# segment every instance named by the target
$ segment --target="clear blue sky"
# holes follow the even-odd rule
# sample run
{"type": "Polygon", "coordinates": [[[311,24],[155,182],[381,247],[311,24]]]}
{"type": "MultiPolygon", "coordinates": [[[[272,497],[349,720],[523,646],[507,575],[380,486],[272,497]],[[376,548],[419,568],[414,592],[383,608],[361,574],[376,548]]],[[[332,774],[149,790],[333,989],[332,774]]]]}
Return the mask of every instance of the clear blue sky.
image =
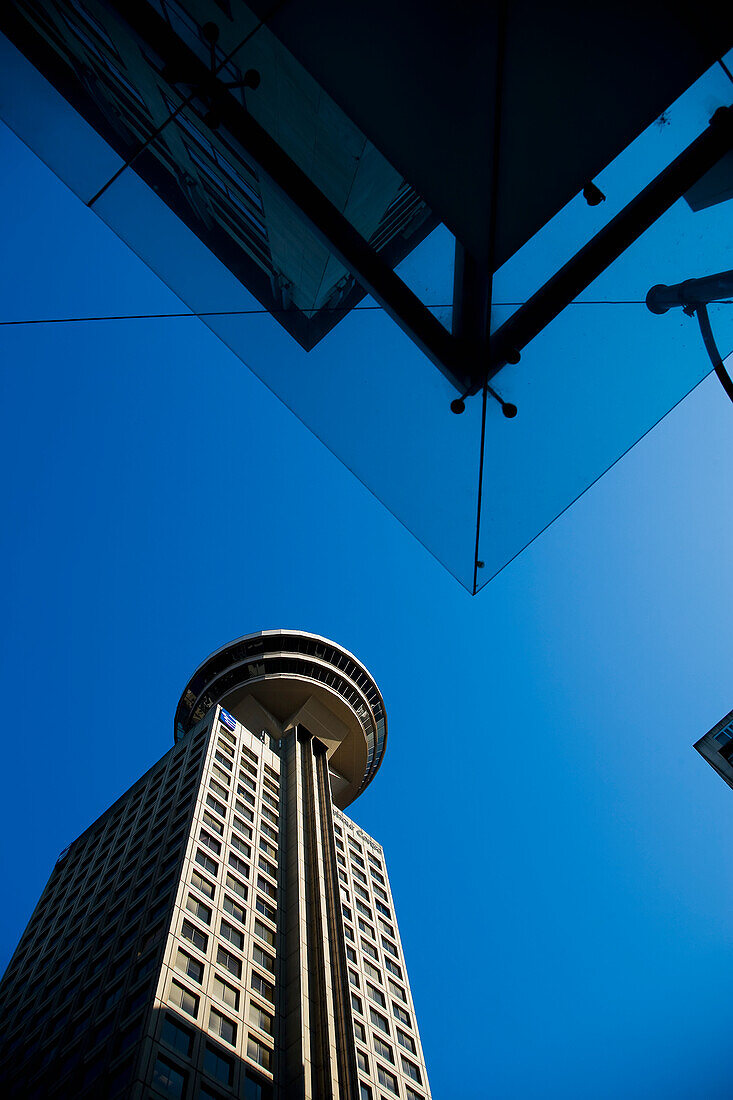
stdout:
{"type": "MultiPolygon", "coordinates": [[[[385,765],[352,811],[355,819],[385,844],[434,1096],[440,1098],[603,1100],[722,1100],[733,1093],[733,1072],[725,1055],[733,980],[733,886],[728,855],[733,816],[733,793],[692,750],[692,743],[733,705],[731,593],[733,410],[715,379],[708,379],[572,509],[474,599],[463,590],[202,324],[192,319],[1,329],[3,520],[0,536],[3,614],[2,695],[5,701],[5,794],[0,805],[5,902],[0,913],[0,962],[7,962],[59,851],[171,745],[174,704],[190,672],[207,653],[240,633],[288,625],[328,635],[358,654],[384,693],[391,731],[385,765]]],[[[1,318],[178,309],[177,299],[14,138],[1,129],[3,237],[1,318]]]]}

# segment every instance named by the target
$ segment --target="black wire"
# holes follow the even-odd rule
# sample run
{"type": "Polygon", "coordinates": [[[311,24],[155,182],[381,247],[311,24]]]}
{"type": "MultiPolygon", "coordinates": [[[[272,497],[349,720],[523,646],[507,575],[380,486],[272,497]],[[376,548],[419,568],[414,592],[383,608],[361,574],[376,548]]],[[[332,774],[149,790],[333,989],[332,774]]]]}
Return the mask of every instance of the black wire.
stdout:
{"type": "MultiPolygon", "coordinates": [[[[487,288],[488,310],[484,335],[487,342],[490,335],[490,319],[491,310],[495,304],[493,300],[496,242],[498,222],[498,198],[500,174],[504,79],[508,17],[508,0],[500,0],[497,10],[496,28],[497,44],[496,50],[493,125],[493,149],[488,236],[488,284],[487,288]]],[[[485,436],[488,393],[501,402],[501,398],[489,387],[489,364],[487,356],[483,386],[482,415],[478,464],[476,523],[473,578],[473,595],[477,591],[480,545],[483,471],[485,455],[485,436]]]]}
{"type": "Polygon", "coordinates": [[[705,304],[700,304],[695,307],[695,312],[698,320],[702,338],[716,374],[730,400],[733,402],[733,381],[728,374],[714,338],[706,306],[705,304]]]}
{"type": "MultiPolygon", "coordinates": [[[[257,308],[245,310],[156,313],[126,314],[120,315],[96,315],[69,317],[10,319],[0,320],[0,326],[28,326],[35,325],[157,319],[204,318],[211,317],[273,315],[289,313],[293,310],[283,308],[277,309],[257,308]]],[[[318,312],[335,312],[384,311],[382,306],[375,304],[349,307],[322,307],[318,312]]],[[[569,305],[645,305],[645,301],[627,300],[601,300],[597,301],[576,301],[569,305]]],[[[493,302],[494,306],[507,307],[521,307],[525,302],[493,302]]],[[[428,309],[451,309],[453,303],[427,304],[428,309]]],[[[721,300],[714,304],[733,304],[733,300],[721,300]]]]}
{"type": "MultiPolygon", "coordinates": [[[[275,309],[256,308],[247,310],[124,314],[125,315],[97,315],[87,316],[0,320],[0,326],[27,326],[47,324],[60,324],[151,319],[169,319],[192,318],[203,319],[209,317],[272,315],[291,313],[288,309],[275,309]]],[[[383,311],[383,307],[377,304],[337,307],[324,307],[317,312],[347,313],[362,311],[383,311]]],[[[645,305],[645,301],[629,300],[585,300],[569,303],[576,306],[591,305],[645,305]]],[[[521,307],[525,302],[494,302],[493,306],[506,307],[521,307]]],[[[452,309],[452,303],[427,304],[428,309],[452,309]]],[[[733,300],[721,300],[718,304],[733,304],[733,300]]]]}

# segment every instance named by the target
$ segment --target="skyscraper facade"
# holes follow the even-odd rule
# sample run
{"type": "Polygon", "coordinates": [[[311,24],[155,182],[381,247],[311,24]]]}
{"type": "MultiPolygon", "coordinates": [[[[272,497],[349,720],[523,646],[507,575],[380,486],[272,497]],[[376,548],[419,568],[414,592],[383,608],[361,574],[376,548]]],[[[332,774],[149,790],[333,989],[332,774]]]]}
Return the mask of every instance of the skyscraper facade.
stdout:
{"type": "Polygon", "coordinates": [[[700,754],[717,772],[728,785],[733,788],[733,711],[731,711],[700,739],[695,743],[694,747],[700,754]]]}
{"type": "Polygon", "coordinates": [[[210,656],[192,675],[176,710],[174,747],[61,854],[0,986],[3,1026],[0,1053],[0,1086],[4,1095],[23,1098],[88,1097],[278,1100],[429,1100],[429,1087],[382,848],[342,812],[374,777],[383,757],[387,728],[381,695],[369,673],[351,654],[323,638],[295,631],[270,631],[239,639],[210,656]]]}

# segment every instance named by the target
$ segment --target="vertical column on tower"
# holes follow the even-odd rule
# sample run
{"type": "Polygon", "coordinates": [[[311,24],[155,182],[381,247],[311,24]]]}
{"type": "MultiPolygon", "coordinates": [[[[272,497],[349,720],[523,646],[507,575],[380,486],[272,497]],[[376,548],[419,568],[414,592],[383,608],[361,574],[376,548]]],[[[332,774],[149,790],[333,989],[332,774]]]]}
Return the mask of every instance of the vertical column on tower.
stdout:
{"type": "Polygon", "coordinates": [[[275,1078],[279,1080],[280,1100],[356,1100],[356,1067],[346,966],[345,944],[341,917],[326,749],[301,725],[283,739],[282,764],[285,795],[283,802],[284,861],[283,902],[281,913],[279,1070],[275,1078]]]}

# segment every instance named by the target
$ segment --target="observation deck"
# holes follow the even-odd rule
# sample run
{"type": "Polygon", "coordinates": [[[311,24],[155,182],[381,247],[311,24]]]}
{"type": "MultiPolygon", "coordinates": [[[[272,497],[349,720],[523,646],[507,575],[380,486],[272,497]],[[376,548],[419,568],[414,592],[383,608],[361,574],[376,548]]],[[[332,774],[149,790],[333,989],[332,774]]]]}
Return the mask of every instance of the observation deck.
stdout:
{"type": "Polygon", "coordinates": [[[281,736],[299,722],[309,727],[327,746],[334,802],[342,809],[349,805],[373,779],[383,759],[387,732],[383,698],[368,670],[348,651],[320,635],[294,630],[273,630],[248,634],[214,651],[191,675],[175,711],[175,740],[179,742],[217,703],[246,725],[247,699],[255,699],[281,726],[275,736],[281,736]]]}

